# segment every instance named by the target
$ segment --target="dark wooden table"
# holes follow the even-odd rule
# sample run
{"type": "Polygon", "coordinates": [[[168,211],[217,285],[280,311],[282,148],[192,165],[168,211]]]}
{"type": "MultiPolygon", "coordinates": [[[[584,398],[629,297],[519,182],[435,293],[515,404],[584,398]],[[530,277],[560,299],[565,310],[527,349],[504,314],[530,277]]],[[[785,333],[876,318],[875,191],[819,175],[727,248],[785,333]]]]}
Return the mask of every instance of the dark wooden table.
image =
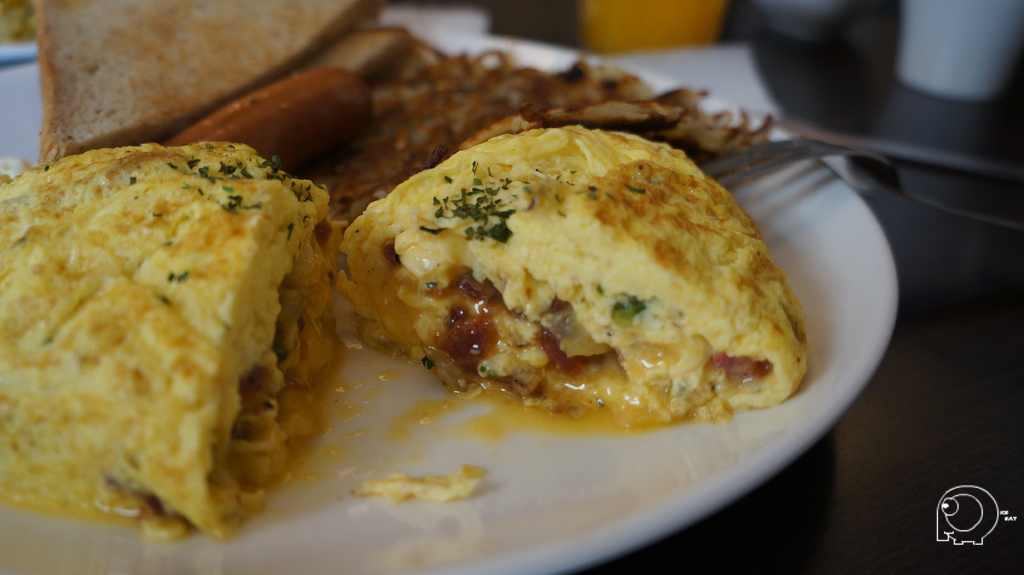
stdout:
{"type": "MultiPolygon", "coordinates": [[[[866,390],[830,433],[779,475],[729,507],[666,539],[589,570],[586,574],[775,572],[800,573],[1024,573],[1024,346],[1024,233],[960,219],[889,197],[871,197],[868,201],[886,231],[896,260],[900,284],[900,315],[889,349],[866,390]],[[1015,521],[1002,521],[980,546],[936,542],[936,512],[944,492],[965,483],[986,488],[1015,521]]],[[[1024,166],[1024,74],[1019,74],[1010,94],[1000,102],[978,106],[946,102],[909,91],[892,80],[899,10],[891,1],[833,42],[814,46],[784,39],[768,31],[759,12],[745,0],[735,0],[725,32],[726,40],[750,41],[770,93],[786,112],[843,133],[921,144],[1024,166]]],[[[1024,184],[907,163],[898,164],[905,188],[971,202],[993,197],[1007,213],[1024,214],[1024,184]]],[[[578,44],[572,0],[479,1],[493,13],[493,31],[568,45],[578,44]]]]}

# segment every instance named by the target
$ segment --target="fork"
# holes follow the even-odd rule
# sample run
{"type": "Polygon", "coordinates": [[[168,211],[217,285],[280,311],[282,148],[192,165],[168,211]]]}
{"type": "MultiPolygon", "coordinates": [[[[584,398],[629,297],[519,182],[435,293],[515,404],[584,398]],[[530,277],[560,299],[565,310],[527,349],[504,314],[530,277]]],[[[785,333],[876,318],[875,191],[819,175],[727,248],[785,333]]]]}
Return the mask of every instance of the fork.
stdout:
{"type": "Polygon", "coordinates": [[[901,187],[894,165],[885,157],[867,150],[833,144],[813,139],[795,139],[767,142],[702,163],[700,168],[726,188],[796,161],[816,159],[821,160],[846,183],[863,195],[882,190],[918,204],[958,216],[1024,231],[1024,221],[1017,220],[949,205],[933,199],[910,194],[901,187]]]}

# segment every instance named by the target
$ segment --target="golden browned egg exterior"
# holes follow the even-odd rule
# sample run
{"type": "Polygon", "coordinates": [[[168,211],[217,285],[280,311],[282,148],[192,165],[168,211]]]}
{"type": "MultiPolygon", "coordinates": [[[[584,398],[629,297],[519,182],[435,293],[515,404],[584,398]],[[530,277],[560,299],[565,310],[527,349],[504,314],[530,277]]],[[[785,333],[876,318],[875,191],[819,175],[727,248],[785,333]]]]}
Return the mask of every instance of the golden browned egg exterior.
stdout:
{"type": "Polygon", "coordinates": [[[458,392],[491,388],[522,397],[526,402],[575,415],[588,411],[606,411],[623,427],[683,420],[722,421],[735,410],[773,406],[793,395],[805,373],[807,351],[802,310],[753,222],[726,190],[705,175],[680,151],[630,135],[568,127],[498,137],[459,153],[437,167],[415,175],[369,208],[347,228],[342,245],[350,275],[339,279],[339,290],[355,305],[364,337],[375,345],[392,346],[436,371],[443,381],[458,392]]]}
{"type": "Polygon", "coordinates": [[[285,472],[289,441],[317,431],[320,421],[309,399],[314,376],[331,362],[334,338],[330,287],[335,278],[337,236],[326,221],[327,194],[307,181],[293,179],[247,147],[204,143],[171,149],[152,144],[137,147],[95,150],[32,169],[0,188],[0,493],[7,502],[69,515],[134,517],[147,538],[168,539],[186,534],[190,524],[216,539],[227,539],[246,516],[262,507],[263,490],[285,472]]]}

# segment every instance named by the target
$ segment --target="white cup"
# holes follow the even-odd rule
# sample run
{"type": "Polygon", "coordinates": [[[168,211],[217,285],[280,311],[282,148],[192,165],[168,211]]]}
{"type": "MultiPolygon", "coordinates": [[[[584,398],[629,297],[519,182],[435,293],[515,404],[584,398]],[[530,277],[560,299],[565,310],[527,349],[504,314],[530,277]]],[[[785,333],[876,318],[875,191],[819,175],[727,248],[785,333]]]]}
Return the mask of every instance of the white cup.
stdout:
{"type": "Polygon", "coordinates": [[[973,102],[983,102],[998,98],[1004,91],[1015,70],[1024,42],[1024,0],[902,0],[900,34],[896,74],[901,83],[921,92],[946,99],[973,102]]]}

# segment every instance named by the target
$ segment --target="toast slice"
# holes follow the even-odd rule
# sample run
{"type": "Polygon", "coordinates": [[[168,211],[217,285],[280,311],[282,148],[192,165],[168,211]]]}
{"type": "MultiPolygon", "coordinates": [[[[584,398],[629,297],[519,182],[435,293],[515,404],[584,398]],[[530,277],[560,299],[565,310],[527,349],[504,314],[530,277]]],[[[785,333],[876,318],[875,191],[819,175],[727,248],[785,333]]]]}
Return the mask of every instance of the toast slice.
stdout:
{"type": "Polygon", "coordinates": [[[92,0],[71,3],[60,0],[38,0],[36,4],[43,115],[39,161],[46,162],[93,148],[118,146],[161,140],[232,99],[276,79],[325,46],[379,13],[384,0],[296,0],[292,2],[225,0],[214,2],[198,0],[92,0]]]}
{"type": "Polygon", "coordinates": [[[323,67],[338,67],[349,71],[368,79],[410,55],[414,40],[407,30],[396,28],[369,28],[355,31],[342,37],[316,54],[302,65],[301,69],[305,70],[323,67]]]}

